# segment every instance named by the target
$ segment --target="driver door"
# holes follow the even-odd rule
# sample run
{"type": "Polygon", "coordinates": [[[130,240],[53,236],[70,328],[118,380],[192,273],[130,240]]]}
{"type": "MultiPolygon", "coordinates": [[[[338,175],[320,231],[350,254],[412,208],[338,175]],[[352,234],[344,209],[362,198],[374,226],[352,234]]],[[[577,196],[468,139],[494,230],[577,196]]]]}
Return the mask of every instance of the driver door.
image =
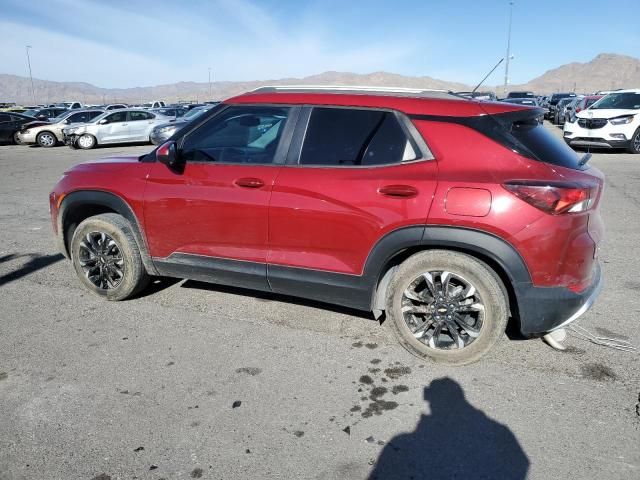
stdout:
{"type": "Polygon", "coordinates": [[[266,275],[266,264],[268,232],[268,210],[273,185],[285,159],[289,140],[299,109],[294,107],[238,105],[225,108],[204,123],[196,127],[178,141],[178,154],[184,163],[179,172],[157,162],[152,166],[145,191],[144,210],[145,227],[149,251],[161,274],[208,280],[217,280],[222,283],[268,290],[266,275]]]}
{"type": "Polygon", "coordinates": [[[127,116],[127,112],[116,112],[104,118],[108,122],[105,124],[101,124],[96,135],[99,143],[114,143],[125,140],[128,136],[129,128],[129,124],[127,116]]]}

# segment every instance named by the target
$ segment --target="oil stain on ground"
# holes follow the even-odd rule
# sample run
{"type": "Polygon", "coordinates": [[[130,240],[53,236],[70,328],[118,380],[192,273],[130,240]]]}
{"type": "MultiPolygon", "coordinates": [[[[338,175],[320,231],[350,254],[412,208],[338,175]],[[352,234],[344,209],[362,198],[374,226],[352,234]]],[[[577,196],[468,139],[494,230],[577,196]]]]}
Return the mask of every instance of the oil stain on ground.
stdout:
{"type": "Polygon", "coordinates": [[[0,372],[0,381],[5,380],[8,378],[8,373],[6,372],[0,372]]]}
{"type": "Polygon", "coordinates": [[[198,468],[195,468],[191,471],[190,476],[192,478],[201,478],[203,475],[203,471],[201,468],[197,467],[198,468]]]}
{"type": "Polygon", "coordinates": [[[609,367],[605,365],[598,363],[589,363],[581,366],[581,371],[582,375],[586,377],[594,380],[599,381],[615,380],[617,377],[614,371],[609,367]]]}

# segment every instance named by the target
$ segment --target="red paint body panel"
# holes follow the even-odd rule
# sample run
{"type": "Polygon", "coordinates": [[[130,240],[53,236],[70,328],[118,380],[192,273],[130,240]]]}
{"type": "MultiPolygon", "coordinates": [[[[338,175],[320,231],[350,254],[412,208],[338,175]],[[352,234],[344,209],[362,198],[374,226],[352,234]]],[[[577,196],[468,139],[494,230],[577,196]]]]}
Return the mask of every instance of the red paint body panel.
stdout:
{"type": "Polygon", "coordinates": [[[267,257],[268,209],[272,186],[281,166],[240,165],[229,165],[209,163],[192,163],[186,165],[184,172],[176,173],[160,163],[154,163],[150,172],[145,195],[145,221],[151,257],[165,258],[176,252],[265,263],[267,257]],[[244,188],[236,183],[241,179],[261,180],[264,186],[244,188]]]}
{"type": "Polygon", "coordinates": [[[569,286],[583,284],[591,278],[594,264],[593,254],[597,243],[602,239],[603,226],[600,218],[597,204],[587,212],[555,216],[547,214],[523,201],[502,187],[505,182],[523,179],[549,181],[586,181],[597,182],[602,189],[603,175],[596,169],[592,168],[584,172],[550,165],[520,156],[472,129],[459,125],[448,123],[417,121],[416,126],[427,142],[437,158],[439,167],[438,186],[428,220],[428,224],[457,226],[482,230],[498,236],[516,248],[527,264],[534,286],[569,286]],[[482,188],[490,191],[492,200],[490,213],[482,217],[465,217],[451,214],[446,207],[447,194],[451,188],[482,188]]]}
{"type": "MultiPolygon", "coordinates": [[[[95,190],[109,192],[123,199],[129,206],[139,220],[144,233],[144,213],[143,209],[144,195],[147,175],[153,164],[139,162],[138,157],[113,157],[76,165],[67,171],[56,185],[50,198],[55,198],[57,204],[60,195],[66,195],[78,190],[95,190]]],[[[57,205],[51,205],[54,230],[57,230],[57,205]]]]}
{"type": "Polygon", "coordinates": [[[362,273],[367,256],[376,242],[389,231],[409,225],[425,223],[436,186],[437,162],[430,160],[391,166],[370,168],[327,168],[288,166],[282,168],[274,186],[271,200],[269,238],[270,250],[267,263],[358,275],[362,273]],[[378,192],[384,186],[411,185],[417,192],[416,196],[409,198],[392,198],[378,192]]]}

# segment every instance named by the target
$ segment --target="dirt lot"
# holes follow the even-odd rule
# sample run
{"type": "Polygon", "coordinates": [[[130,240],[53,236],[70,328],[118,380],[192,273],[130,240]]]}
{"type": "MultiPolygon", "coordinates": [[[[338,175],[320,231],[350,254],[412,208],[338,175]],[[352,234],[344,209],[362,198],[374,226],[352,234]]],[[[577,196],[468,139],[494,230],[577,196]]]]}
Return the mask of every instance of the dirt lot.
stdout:
{"type": "MultiPolygon", "coordinates": [[[[430,478],[525,478],[538,478],[623,479],[640,478],[640,356],[612,350],[571,337],[567,353],[555,352],[538,340],[521,341],[505,337],[487,359],[469,367],[451,368],[417,361],[398,346],[388,330],[364,314],[315,303],[189,281],[158,280],[141,298],[121,303],[106,303],[82,290],[69,263],[54,250],[47,204],[48,191],[65,169],[76,163],[104,156],[141,154],[148,146],[105,148],[91,151],[0,146],[0,479],[39,479],[316,478],[320,479],[401,478],[414,467],[427,469],[430,478]]],[[[621,153],[597,153],[590,162],[608,175],[603,210],[608,236],[601,255],[606,285],[596,306],[581,319],[579,324],[597,333],[640,343],[640,246],[640,157],[621,153]]]]}

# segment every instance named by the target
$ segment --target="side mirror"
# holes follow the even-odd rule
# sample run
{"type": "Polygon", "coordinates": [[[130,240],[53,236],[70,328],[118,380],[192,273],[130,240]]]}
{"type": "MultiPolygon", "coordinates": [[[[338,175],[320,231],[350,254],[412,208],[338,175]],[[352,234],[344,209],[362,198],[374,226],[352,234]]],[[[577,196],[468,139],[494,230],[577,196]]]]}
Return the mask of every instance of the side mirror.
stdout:
{"type": "Polygon", "coordinates": [[[182,164],[177,147],[176,142],[172,141],[168,141],[159,147],[156,151],[156,157],[159,162],[164,164],[172,169],[176,169],[181,168],[182,164]]]}
{"type": "Polygon", "coordinates": [[[106,119],[102,119],[97,123],[101,125],[107,124],[110,122],[106,119]]]}

